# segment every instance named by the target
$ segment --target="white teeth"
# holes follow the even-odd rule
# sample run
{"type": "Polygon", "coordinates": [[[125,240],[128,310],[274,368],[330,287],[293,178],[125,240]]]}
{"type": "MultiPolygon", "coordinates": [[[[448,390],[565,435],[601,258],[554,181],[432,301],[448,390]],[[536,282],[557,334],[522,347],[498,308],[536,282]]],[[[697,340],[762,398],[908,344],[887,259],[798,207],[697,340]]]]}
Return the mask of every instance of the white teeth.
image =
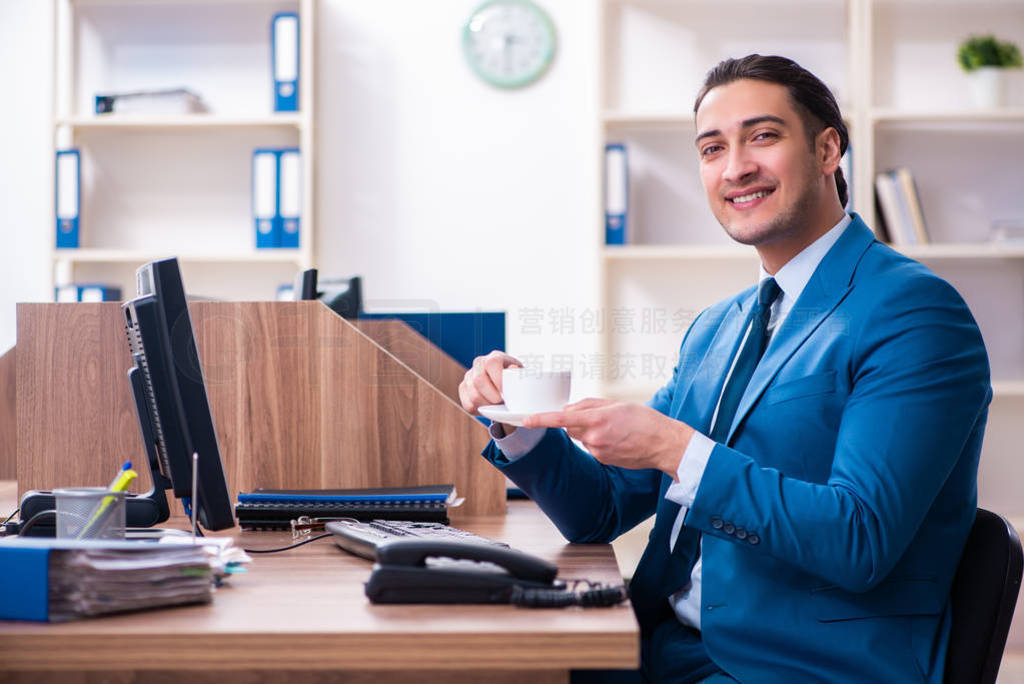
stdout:
{"type": "Polygon", "coordinates": [[[767,196],[771,191],[759,191],[745,195],[732,198],[728,201],[735,203],[740,202],[748,202],[761,197],[767,196]]]}

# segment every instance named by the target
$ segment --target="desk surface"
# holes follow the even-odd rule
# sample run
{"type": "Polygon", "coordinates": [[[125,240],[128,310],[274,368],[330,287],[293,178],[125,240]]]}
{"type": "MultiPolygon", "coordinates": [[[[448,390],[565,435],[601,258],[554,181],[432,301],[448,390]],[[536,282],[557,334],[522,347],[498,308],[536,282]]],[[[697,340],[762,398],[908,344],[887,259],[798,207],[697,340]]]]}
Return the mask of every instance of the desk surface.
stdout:
{"type": "MultiPolygon", "coordinates": [[[[58,624],[0,621],[0,670],[105,670],[115,663],[122,670],[228,670],[233,669],[322,670],[553,670],[636,667],[639,655],[638,627],[628,604],[602,609],[531,609],[508,606],[371,606],[362,591],[372,563],[341,551],[328,538],[279,554],[255,555],[247,573],[230,577],[229,585],[217,590],[212,604],[158,610],[58,624]]],[[[556,562],[562,577],[581,577],[611,583],[620,581],[612,547],[600,544],[568,544],[532,502],[510,502],[508,516],[460,520],[461,527],[556,562]]],[[[290,544],[290,532],[241,532],[237,540],[243,547],[270,548],[290,544]]],[[[11,512],[16,491],[12,482],[1,482],[0,511],[11,512]]]]}

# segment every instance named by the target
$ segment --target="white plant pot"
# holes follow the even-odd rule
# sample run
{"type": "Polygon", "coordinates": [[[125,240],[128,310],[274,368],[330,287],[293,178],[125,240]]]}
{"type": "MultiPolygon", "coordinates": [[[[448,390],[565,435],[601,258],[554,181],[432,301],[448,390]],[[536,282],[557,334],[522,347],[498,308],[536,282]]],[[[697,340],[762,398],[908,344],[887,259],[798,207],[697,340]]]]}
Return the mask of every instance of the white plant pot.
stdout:
{"type": "Polygon", "coordinates": [[[999,67],[985,66],[976,69],[968,74],[968,82],[970,90],[971,102],[974,107],[980,109],[991,109],[1001,107],[1004,103],[1005,79],[1005,70],[999,67]]]}

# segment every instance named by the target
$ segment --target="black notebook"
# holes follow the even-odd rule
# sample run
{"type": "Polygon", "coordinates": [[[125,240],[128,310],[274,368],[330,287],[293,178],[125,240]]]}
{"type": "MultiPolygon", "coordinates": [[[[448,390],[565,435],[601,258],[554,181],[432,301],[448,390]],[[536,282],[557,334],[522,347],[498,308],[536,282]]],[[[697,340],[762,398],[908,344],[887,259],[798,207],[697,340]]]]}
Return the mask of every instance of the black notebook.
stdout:
{"type": "Polygon", "coordinates": [[[447,512],[449,505],[455,505],[457,500],[454,486],[449,484],[408,487],[297,490],[291,489],[258,489],[248,493],[240,493],[235,511],[240,526],[247,529],[288,529],[292,520],[304,516],[315,518],[350,518],[358,520],[370,520],[374,519],[449,522],[447,512]]]}

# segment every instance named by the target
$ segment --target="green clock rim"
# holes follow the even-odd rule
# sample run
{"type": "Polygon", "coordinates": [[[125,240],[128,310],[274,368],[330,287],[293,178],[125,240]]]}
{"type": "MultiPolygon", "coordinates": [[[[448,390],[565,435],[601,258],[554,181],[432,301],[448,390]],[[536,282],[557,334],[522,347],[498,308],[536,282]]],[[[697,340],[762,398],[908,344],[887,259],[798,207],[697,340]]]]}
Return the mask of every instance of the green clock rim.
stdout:
{"type": "Polygon", "coordinates": [[[531,84],[545,74],[553,62],[556,50],[557,36],[554,25],[546,11],[535,3],[528,0],[487,0],[472,11],[469,19],[465,24],[462,31],[463,37],[462,41],[463,53],[467,63],[475,74],[484,81],[495,86],[509,89],[521,87],[531,84]],[[481,12],[494,5],[520,5],[525,6],[536,12],[552,39],[546,50],[540,67],[535,71],[523,77],[506,79],[492,76],[479,68],[472,56],[469,48],[471,41],[470,25],[475,17],[481,12]]]}

